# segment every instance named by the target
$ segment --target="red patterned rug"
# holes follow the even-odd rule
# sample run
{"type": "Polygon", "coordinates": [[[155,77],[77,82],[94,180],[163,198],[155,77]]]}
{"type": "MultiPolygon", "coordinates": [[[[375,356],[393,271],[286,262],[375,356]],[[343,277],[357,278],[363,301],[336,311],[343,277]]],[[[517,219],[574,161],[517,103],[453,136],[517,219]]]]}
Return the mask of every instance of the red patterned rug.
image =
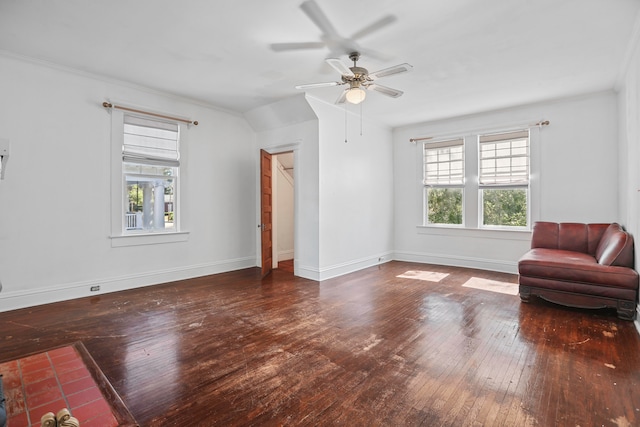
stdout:
{"type": "Polygon", "coordinates": [[[82,427],[99,427],[138,426],[129,411],[81,342],[77,342],[71,345],[50,350],[18,359],[0,363],[0,373],[3,377],[3,383],[8,420],[7,427],[21,427],[40,426],[40,418],[47,412],[57,413],[61,408],[68,408],[73,417],[77,418],[82,427]]]}

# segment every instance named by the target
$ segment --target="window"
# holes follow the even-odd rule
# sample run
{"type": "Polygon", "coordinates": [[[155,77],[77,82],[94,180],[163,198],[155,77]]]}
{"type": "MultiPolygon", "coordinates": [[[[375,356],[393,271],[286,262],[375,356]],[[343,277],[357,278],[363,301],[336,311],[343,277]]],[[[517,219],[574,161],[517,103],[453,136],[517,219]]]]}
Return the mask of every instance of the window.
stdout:
{"type": "Polygon", "coordinates": [[[168,232],[177,230],[177,200],[176,196],[180,162],[179,143],[179,124],[125,114],[124,119],[122,154],[122,176],[124,201],[123,208],[123,228],[125,233],[154,232],[168,232]]]}
{"type": "Polygon", "coordinates": [[[529,172],[529,130],[479,136],[479,186],[481,205],[481,226],[518,227],[528,227],[529,172]]]}
{"type": "Polygon", "coordinates": [[[464,167],[464,143],[462,139],[450,140],[424,144],[424,189],[425,211],[424,215],[426,224],[463,225],[464,167]]]}
{"type": "Polygon", "coordinates": [[[531,176],[538,176],[539,168],[531,172],[532,156],[534,166],[538,165],[539,153],[535,149],[531,155],[531,139],[537,142],[538,129],[516,130],[482,134],[471,133],[464,137],[423,143],[423,183],[422,226],[454,227],[467,229],[528,230],[533,218],[539,218],[538,204],[539,190],[535,180],[531,181],[531,176]],[[532,210],[532,199],[535,206],[532,210]]]}

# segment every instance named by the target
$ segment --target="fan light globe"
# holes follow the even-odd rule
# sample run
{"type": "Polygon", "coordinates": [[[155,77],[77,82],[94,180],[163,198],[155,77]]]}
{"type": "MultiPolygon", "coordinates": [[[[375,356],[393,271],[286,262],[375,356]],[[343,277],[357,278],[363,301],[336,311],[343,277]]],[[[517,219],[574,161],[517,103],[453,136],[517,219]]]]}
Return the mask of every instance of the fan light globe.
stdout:
{"type": "Polygon", "coordinates": [[[362,102],[365,98],[366,96],[366,92],[362,89],[358,87],[353,87],[347,91],[346,98],[347,101],[353,104],[358,104],[362,102]]]}

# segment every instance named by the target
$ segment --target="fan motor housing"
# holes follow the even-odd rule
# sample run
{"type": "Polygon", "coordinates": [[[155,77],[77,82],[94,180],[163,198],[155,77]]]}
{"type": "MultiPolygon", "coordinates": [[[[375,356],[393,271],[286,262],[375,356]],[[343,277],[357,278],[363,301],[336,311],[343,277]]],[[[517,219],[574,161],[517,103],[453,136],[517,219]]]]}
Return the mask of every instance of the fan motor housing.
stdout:
{"type": "Polygon", "coordinates": [[[350,67],[350,70],[357,76],[355,77],[362,76],[367,76],[368,74],[368,70],[362,67],[353,66],[355,67],[350,67]]]}
{"type": "Polygon", "coordinates": [[[358,82],[363,83],[369,80],[368,77],[368,70],[362,67],[353,66],[355,67],[350,67],[350,69],[355,76],[342,76],[342,82],[347,83],[358,82]]]}

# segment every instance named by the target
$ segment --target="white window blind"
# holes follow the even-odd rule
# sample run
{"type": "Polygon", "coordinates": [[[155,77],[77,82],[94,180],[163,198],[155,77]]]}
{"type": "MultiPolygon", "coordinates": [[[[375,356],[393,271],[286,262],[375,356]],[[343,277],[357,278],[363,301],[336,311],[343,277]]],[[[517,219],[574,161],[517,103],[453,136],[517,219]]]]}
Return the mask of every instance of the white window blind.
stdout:
{"type": "Polygon", "coordinates": [[[443,141],[424,144],[424,184],[428,186],[457,185],[464,185],[464,146],[463,139],[457,139],[455,140],[443,141]]]}
{"type": "Polygon", "coordinates": [[[491,187],[502,186],[507,187],[528,185],[529,181],[529,134],[528,130],[479,136],[479,187],[491,187]]]}
{"type": "Polygon", "coordinates": [[[124,130],[123,161],[140,164],[169,166],[174,167],[179,166],[179,126],[178,124],[130,115],[124,115],[124,130]]]}

